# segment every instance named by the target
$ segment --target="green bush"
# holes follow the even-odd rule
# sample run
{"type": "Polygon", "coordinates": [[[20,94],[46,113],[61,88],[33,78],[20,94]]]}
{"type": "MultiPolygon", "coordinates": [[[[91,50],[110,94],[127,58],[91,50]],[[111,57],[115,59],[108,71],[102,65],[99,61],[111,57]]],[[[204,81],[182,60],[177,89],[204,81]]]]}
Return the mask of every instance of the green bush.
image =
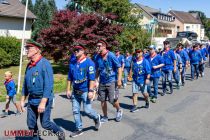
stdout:
{"type": "MultiPolygon", "coordinates": [[[[9,65],[19,65],[20,55],[21,47],[21,45],[20,40],[19,42],[16,38],[12,37],[6,37],[0,36],[0,48],[4,50],[6,53],[7,54],[9,55],[9,58],[11,61],[9,65]]],[[[5,61],[7,60],[2,60],[5,61]]]]}
{"type": "Polygon", "coordinates": [[[10,55],[8,55],[1,47],[0,50],[0,68],[2,68],[4,66],[9,66],[11,63],[10,55]]]}

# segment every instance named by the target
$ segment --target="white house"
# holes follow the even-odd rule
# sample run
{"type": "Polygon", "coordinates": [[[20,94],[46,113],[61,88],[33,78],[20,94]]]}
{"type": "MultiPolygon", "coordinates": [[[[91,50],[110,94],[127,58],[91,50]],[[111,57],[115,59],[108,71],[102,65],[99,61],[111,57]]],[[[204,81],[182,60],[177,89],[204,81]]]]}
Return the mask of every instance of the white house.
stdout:
{"type": "MultiPolygon", "coordinates": [[[[18,38],[16,39],[21,39],[22,37],[23,24],[24,20],[25,5],[24,5],[18,0],[0,0],[0,36],[12,36],[18,38]]],[[[30,10],[28,10],[27,15],[27,22],[26,26],[25,39],[30,39],[31,37],[31,28],[34,21],[36,17],[30,10]]]]}
{"type": "Polygon", "coordinates": [[[182,31],[191,31],[197,33],[198,37],[198,40],[200,40],[204,38],[204,29],[200,19],[198,15],[189,13],[187,12],[171,10],[170,12],[169,10],[169,14],[175,17],[175,19],[174,23],[176,26],[176,33],[182,31]]]}
{"type": "MultiPolygon", "coordinates": [[[[173,24],[173,21],[176,19],[172,16],[161,12],[161,10],[152,8],[151,7],[136,3],[135,6],[135,8],[137,8],[141,10],[143,17],[142,19],[139,19],[139,24],[145,27],[145,25],[152,25],[150,24],[152,20],[156,20],[157,22],[155,28],[156,35],[158,35],[160,37],[172,37],[174,33],[175,28],[175,24],[173,24]]],[[[148,28],[147,26],[146,28],[148,28]]]]}

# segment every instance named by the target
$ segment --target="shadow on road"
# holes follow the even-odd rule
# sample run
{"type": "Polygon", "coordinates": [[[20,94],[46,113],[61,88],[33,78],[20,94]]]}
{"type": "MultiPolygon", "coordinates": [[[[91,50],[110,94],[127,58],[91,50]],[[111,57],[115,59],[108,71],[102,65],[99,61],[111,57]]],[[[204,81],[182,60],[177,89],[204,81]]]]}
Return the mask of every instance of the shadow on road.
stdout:
{"type": "Polygon", "coordinates": [[[63,98],[68,99],[66,95],[58,95],[63,98]]]}
{"type": "Polygon", "coordinates": [[[62,118],[56,118],[54,119],[53,119],[56,124],[60,126],[66,130],[73,132],[75,129],[75,123],[69,120],[66,120],[62,118]]]}
{"type": "MultiPolygon", "coordinates": [[[[140,101],[144,101],[144,98],[142,97],[138,97],[139,102],[140,101]]],[[[132,99],[132,96],[123,96],[128,98],[131,99],[132,99]]]]}
{"type": "MultiPolygon", "coordinates": [[[[66,130],[71,132],[75,131],[76,127],[75,129],[75,123],[71,121],[63,119],[64,118],[55,118],[57,119],[53,119],[56,124],[60,126],[66,130]]],[[[91,127],[84,128],[83,131],[95,130],[95,127],[93,126],[89,126],[91,127]]],[[[94,123],[93,121],[93,125],[96,125],[94,123]]]]}

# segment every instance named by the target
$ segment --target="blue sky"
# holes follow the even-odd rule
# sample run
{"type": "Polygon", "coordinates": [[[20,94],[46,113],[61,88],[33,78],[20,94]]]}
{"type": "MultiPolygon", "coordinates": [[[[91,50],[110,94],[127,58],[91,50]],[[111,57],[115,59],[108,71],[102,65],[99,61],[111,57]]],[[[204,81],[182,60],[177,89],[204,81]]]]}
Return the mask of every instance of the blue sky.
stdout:
{"type": "MultiPolygon", "coordinates": [[[[192,10],[198,10],[203,12],[207,15],[206,16],[210,18],[210,1],[208,0],[131,0],[132,3],[138,3],[149,6],[150,7],[158,9],[161,9],[162,12],[168,12],[170,8],[173,10],[187,11],[192,10]]],[[[67,1],[63,0],[55,0],[58,8],[61,9],[67,4],[68,0],[67,1]]]]}

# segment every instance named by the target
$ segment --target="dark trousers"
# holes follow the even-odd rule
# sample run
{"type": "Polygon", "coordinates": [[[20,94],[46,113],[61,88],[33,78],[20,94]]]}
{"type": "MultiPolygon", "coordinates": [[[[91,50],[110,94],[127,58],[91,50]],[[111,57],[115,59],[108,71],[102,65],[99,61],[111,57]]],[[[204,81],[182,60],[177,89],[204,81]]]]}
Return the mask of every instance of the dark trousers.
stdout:
{"type": "Polygon", "coordinates": [[[198,78],[199,74],[199,64],[191,64],[191,77],[193,81],[194,77],[195,73],[196,74],[196,78],[198,78]]]}
{"type": "MultiPolygon", "coordinates": [[[[52,101],[48,101],[46,104],[45,111],[39,115],[38,114],[38,106],[34,106],[29,104],[27,108],[27,124],[29,129],[34,131],[36,133],[38,129],[37,122],[38,117],[40,117],[41,126],[45,129],[47,130],[51,130],[54,133],[60,132],[63,133],[62,129],[60,128],[54,123],[50,121],[51,111],[52,101]]],[[[34,138],[36,136],[35,134],[34,138]]]]}

